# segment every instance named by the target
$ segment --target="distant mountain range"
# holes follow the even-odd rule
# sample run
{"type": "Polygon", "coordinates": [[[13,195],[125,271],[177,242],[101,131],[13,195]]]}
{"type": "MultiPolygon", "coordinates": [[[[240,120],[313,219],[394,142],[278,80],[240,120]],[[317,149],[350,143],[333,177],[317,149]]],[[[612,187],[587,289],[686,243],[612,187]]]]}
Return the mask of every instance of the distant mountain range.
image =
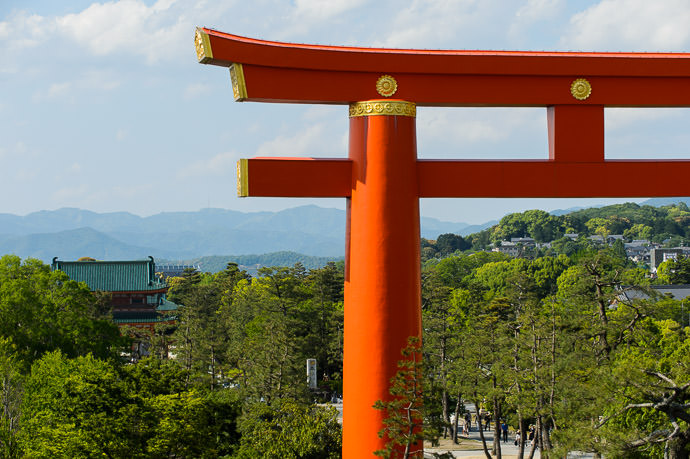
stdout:
{"type": "MultiPolygon", "coordinates": [[[[41,211],[22,216],[0,213],[0,254],[13,253],[23,258],[34,257],[47,262],[56,256],[65,261],[85,256],[108,260],[144,258],[150,254],[158,259],[175,260],[191,260],[214,255],[246,255],[288,251],[311,256],[336,258],[344,256],[345,226],[345,211],[309,205],[276,212],[242,212],[220,209],[205,209],[195,212],[165,212],[144,218],[127,212],[99,213],[73,208],[65,208],[52,211],[41,211]]],[[[421,218],[422,237],[433,239],[444,233],[471,234],[497,222],[488,222],[482,225],[446,222],[431,218],[421,218]]]]}
{"type": "MultiPolygon", "coordinates": [[[[99,213],[73,208],[64,208],[52,211],[41,211],[22,216],[0,213],[0,254],[15,254],[23,258],[34,257],[49,263],[56,256],[64,260],[72,260],[85,256],[103,260],[141,259],[150,255],[160,260],[199,261],[204,257],[221,256],[226,260],[228,256],[258,255],[281,253],[268,258],[300,261],[307,265],[311,263],[321,264],[344,255],[345,229],[345,214],[343,210],[308,205],[276,212],[243,212],[213,208],[192,212],[166,212],[146,217],[141,217],[127,212],[99,213]],[[307,261],[303,256],[318,257],[307,261]]],[[[420,220],[422,237],[432,239],[443,233],[473,234],[499,222],[492,221],[479,225],[449,222],[424,217],[420,220]]],[[[658,206],[682,201],[690,205],[690,198],[655,198],[640,203],[658,206]]],[[[551,212],[559,216],[582,208],[573,208],[551,212]]],[[[211,264],[220,266],[226,261],[216,260],[211,264]]]]}

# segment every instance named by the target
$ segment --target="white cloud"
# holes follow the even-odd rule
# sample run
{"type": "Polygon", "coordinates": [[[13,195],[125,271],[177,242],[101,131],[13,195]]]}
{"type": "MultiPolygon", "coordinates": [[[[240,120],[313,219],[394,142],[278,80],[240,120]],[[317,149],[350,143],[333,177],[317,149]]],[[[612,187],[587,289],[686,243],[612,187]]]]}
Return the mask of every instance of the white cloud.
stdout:
{"type": "MultiPolygon", "coordinates": [[[[342,21],[342,17],[347,13],[373,1],[371,0],[296,0],[294,6],[291,5],[286,11],[284,15],[278,14],[274,14],[272,19],[275,20],[277,15],[280,19],[273,28],[272,32],[283,39],[290,39],[295,36],[304,35],[314,30],[332,26],[336,23],[342,21]]],[[[275,10],[279,8],[277,5],[270,6],[275,10]]],[[[268,25],[270,29],[270,24],[263,24],[268,25]]]]}
{"type": "Polygon", "coordinates": [[[23,156],[28,154],[29,150],[25,142],[21,141],[16,141],[14,149],[14,153],[18,156],[23,156]]]}
{"type": "Polygon", "coordinates": [[[523,23],[532,23],[552,17],[562,10],[565,5],[565,0],[528,0],[515,14],[516,18],[523,23]]]}
{"type": "Polygon", "coordinates": [[[613,131],[626,128],[630,126],[643,122],[648,122],[662,119],[675,118],[688,114],[688,109],[668,108],[639,108],[607,108],[605,111],[605,125],[607,131],[613,131]]]}
{"type": "Polygon", "coordinates": [[[105,71],[101,71],[87,70],[84,74],[77,77],[72,81],[67,81],[51,83],[47,89],[43,89],[36,91],[33,95],[33,101],[38,102],[54,99],[65,98],[70,97],[70,101],[74,103],[74,97],[85,90],[106,91],[110,91],[118,88],[121,84],[119,80],[105,71]]]}
{"type": "Polygon", "coordinates": [[[51,84],[47,92],[47,97],[52,98],[63,95],[68,91],[72,84],[68,82],[64,82],[62,83],[55,83],[51,84]]]}
{"type": "Polygon", "coordinates": [[[5,21],[0,23],[0,40],[7,40],[3,47],[10,52],[20,52],[24,50],[38,45],[46,40],[55,30],[55,24],[43,16],[23,12],[19,12],[11,16],[5,21]]]}
{"type": "Polygon", "coordinates": [[[210,90],[210,86],[206,84],[200,83],[193,83],[188,85],[185,89],[183,93],[183,98],[186,100],[191,100],[195,99],[200,96],[209,92],[210,90]]]}
{"type": "Polygon", "coordinates": [[[438,42],[446,42],[460,30],[470,25],[471,17],[476,1],[464,1],[443,0],[432,3],[418,0],[405,7],[400,9],[394,17],[392,30],[384,40],[375,46],[402,48],[438,47],[438,42]]]}
{"type": "Polygon", "coordinates": [[[257,149],[256,156],[264,156],[271,157],[275,156],[300,157],[320,157],[329,156],[333,151],[333,138],[329,136],[323,124],[315,124],[300,130],[293,135],[283,136],[279,136],[272,140],[262,143],[257,149]]]}
{"type": "Polygon", "coordinates": [[[568,31],[561,40],[562,46],[569,49],[621,51],[682,51],[690,45],[690,3],[685,0],[668,0],[660,1],[638,0],[602,0],[602,1],[573,16],[568,31]]]}
{"type": "Polygon", "coordinates": [[[209,176],[229,176],[235,169],[237,161],[240,157],[239,153],[233,152],[220,153],[209,159],[198,161],[188,165],[183,168],[178,170],[177,177],[181,179],[196,178],[201,178],[209,176]]]}
{"type": "MultiPolygon", "coordinates": [[[[3,54],[18,53],[28,48],[48,43],[60,37],[65,37],[79,46],[87,48],[93,55],[104,56],[119,53],[126,53],[144,56],[149,63],[156,63],[161,60],[179,56],[181,51],[188,47],[188,54],[193,55],[192,36],[194,25],[186,13],[196,9],[193,1],[159,0],[150,6],[141,0],[118,0],[92,4],[82,11],[55,17],[31,14],[21,11],[0,22],[0,40],[7,41],[3,46],[3,54]]],[[[9,70],[0,67],[0,72],[9,70]]]]}
{"type": "Polygon", "coordinates": [[[342,14],[348,11],[359,7],[368,2],[370,0],[296,0],[295,5],[294,15],[302,20],[307,19],[311,21],[324,21],[342,14]]]}
{"type": "Polygon", "coordinates": [[[56,19],[56,23],[60,31],[75,41],[84,45],[95,55],[107,55],[118,52],[128,52],[145,56],[150,63],[154,63],[164,57],[168,57],[178,49],[173,45],[192,33],[192,25],[185,22],[182,16],[176,16],[174,12],[168,13],[175,1],[161,0],[150,6],[139,0],[121,0],[115,2],[95,3],[79,13],[65,15],[56,19]]]}
{"type": "Polygon", "coordinates": [[[119,198],[128,199],[135,198],[139,199],[144,196],[149,196],[154,188],[153,184],[147,183],[142,184],[128,184],[124,186],[121,185],[115,186],[102,192],[97,195],[99,200],[103,199],[114,198],[116,202],[119,198]]]}
{"type": "Polygon", "coordinates": [[[128,134],[127,130],[121,128],[117,130],[115,134],[115,137],[118,142],[122,141],[126,139],[128,134]]]}
{"type": "Polygon", "coordinates": [[[540,157],[546,155],[545,142],[547,135],[546,111],[542,109],[508,108],[480,108],[442,109],[423,107],[417,110],[417,134],[420,157],[431,158],[455,157],[453,158],[475,158],[486,156],[487,152],[493,152],[491,156],[505,158],[517,155],[524,157],[540,157]],[[542,146],[544,151],[536,150],[542,146]]]}
{"type": "Polygon", "coordinates": [[[78,80],[75,85],[80,88],[87,89],[101,90],[108,91],[116,89],[121,86],[121,82],[112,71],[98,70],[88,70],[78,80]]]}
{"type": "Polygon", "coordinates": [[[90,191],[88,185],[84,184],[77,185],[79,186],[65,187],[61,188],[51,193],[50,197],[53,201],[61,203],[69,202],[73,202],[76,200],[80,201],[89,195],[90,191]]]}
{"type": "Polygon", "coordinates": [[[348,112],[347,106],[327,105],[307,105],[301,119],[310,122],[321,121],[325,118],[328,118],[337,122],[342,122],[343,118],[348,112]]]}
{"type": "Polygon", "coordinates": [[[14,176],[18,183],[24,182],[31,181],[35,180],[38,175],[36,168],[21,168],[14,171],[14,176]]]}
{"type": "Polygon", "coordinates": [[[59,170],[55,176],[56,181],[63,183],[69,182],[74,183],[76,177],[78,177],[78,181],[84,179],[81,175],[83,171],[83,166],[78,162],[73,162],[72,164],[59,170]]]}
{"type": "Polygon", "coordinates": [[[558,19],[558,16],[564,12],[566,5],[565,0],[527,0],[524,5],[515,12],[512,24],[510,25],[508,35],[511,39],[519,42],[523,41],[525,37],[547,27],[558,19]]]}
{"type": "Polygon", "coordinates": [[[504,38],[516,4],[500,0],[439,0],[432,2],[424,0],[415,0],[406,4],[401,2],[391,2],[392,10],[396,12],[389,20],[381,21],[380,27],[386,35],[377,32],[374,36],[385,38],[374,42],[373,46],[400,48],[459,49],[496,47],[496,43],[505,42],[504,38]]]}
{"type": "Polygon", "coordinates": [[[5,21],[4,22],[0,22],[0,39],[7,39],[10,35],[10,26],[9,22],[5,21]]]}

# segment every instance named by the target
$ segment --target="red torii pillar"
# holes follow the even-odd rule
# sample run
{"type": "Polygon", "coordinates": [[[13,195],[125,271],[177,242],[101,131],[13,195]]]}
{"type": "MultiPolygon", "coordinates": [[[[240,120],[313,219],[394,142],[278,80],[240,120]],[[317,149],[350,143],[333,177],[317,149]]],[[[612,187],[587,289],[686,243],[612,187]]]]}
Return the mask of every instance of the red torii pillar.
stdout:
{"type": "Polygon", "coordinates": [[[349,104],[350,120],[349,159],[256,158],[238,162],[238,192],[239,196],[347,197],[344,382],[343,457],[355,459],[370,457],[385,444],[376,434],[382,427],[382,414],[371,407],[375,401],[389,398],[389,382],[408,336],[421,336],[419,197],[627,197],[688,195],[685,182],[667,178],[689,176],[689,160],[606,160],[604,153],[604,106],[655,107],[690,106],[690,54],[511,52],[398,50],[286,44],[240,37],[204,28],[196,30],[195,43],[199,62],[229,67],[235,100],[240,101],[336,104],[349,104]],[[417,106],[512,106],[547,107],[548,119],[549,156],[548,160],[507,161],[458,160],[420,160],[416,159],[415,116],[417,106]]]}

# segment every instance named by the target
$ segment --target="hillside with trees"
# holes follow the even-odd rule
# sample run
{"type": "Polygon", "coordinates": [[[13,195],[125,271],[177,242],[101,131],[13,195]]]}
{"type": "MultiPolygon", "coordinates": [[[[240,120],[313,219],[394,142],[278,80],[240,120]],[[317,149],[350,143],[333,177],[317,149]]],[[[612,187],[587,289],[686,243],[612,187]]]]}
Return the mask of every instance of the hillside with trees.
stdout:
{"type": "Polygon", "coordinates": [[[464,236],[450,233],[441,235],[435,240],[422,239],[422,253],[423,259],[443,257],[455,252],[487,250],[513,238],[529,237],[538,243],[550,243],[550,251],[541,251],[540,253],[571,254],[578,250],[591,248],[594,244],[586,239],[592,236],[601,236],[605,238],[612,235],[621,235],[624,241],[645,240],[671,247],[682,245],[690,246],[690,208],[683,202],[658,207],[629,203],[584,209],[561,215],[553,215],[541,210],[531,210],[520,213],[514,213],[504,216],[499,223],[481,231],[464,236]],[[564,236],[577,235],[574,239],[564,236]]]}
{"type": "MultiPolygon", "coordinates": [[[[340,428],[335,411],[317,404],[342,395],[343,321],[343,263],[308,269],[300,264],[260,268],[253,276],[232,263],[216,273],[186,271],[181,277],[169,279],[169,299],[180,304],[176,326],[162,325],[149,334],[132,328],[120,335],[110,319],[106,300],[36,260],[7,256],[0,259],[0,457],[262,457],[319,458],[340,457],[340,428]],[[308,388],[303,368],[308,357],[318,360],[317,390],[308,388]],[[147,341],[149,356],[134,355],[131,339],[147,341]]],[[[535,446],[522,445],[519,458],[531,456],[537,445],[543,457],[564,457],[571,450],[609,457],[687,458],[690,451],[690,329],[687,305],[650,288],[659,282],[687,283],[690,263],[684,259],[666,261],[654,281],[615,247],[584,243],[569,254],[550,251],[514,258],[501,253],[472,249],[473,241],[486,235],[487,243],[514,235],[557,239],[570,230],[592,235],[602,231],[627,231],[641,225],[651,228],[650,239],[686,238],[688,208],[673,205],[657,209],[628,204],[581,211],[559,217],[533,211],[508,216],[492,229],[464,238],[455,234],[424,242],[428,256],[422,269],[422,359],[403,365],[390,390],[413,404],[422,433],[430,442],[442,437],[456,439],[466,406],[488,414],[495,429],[504,420],[525,439],[529,426],[534,426],[535,446]]],[[[387,412],[389,440],[394,443],[410,421],[398,415],[399,404],[384,401],[376,405],[387,412]]],[[[484,446],[500,458],[500,442],[484,446]]]]}

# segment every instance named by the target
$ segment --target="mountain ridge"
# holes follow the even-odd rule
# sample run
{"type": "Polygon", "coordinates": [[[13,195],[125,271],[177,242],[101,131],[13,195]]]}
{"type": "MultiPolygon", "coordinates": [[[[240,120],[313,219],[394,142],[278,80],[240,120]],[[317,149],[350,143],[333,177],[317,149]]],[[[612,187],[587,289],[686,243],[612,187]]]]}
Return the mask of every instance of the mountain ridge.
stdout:
{"type": "MultiPolygon", "coordinates": [[[[143,217],[127,212],[111,212],[101,213],[75,208],[37,211],[23,216],[5,213],[0,214],[0,253],[13,253],[23,258],[32,257],[48,262],[55,256],[65,259],[75,259],[86,255],[100,259],[123,259],[144,258],[150,255],[156,258],[186,260],[207,256],[232,254],[237,256],[285,251],[320,257],[343,257],[345,245],[345,210],[308,205],[275,212],[242,212],[224,209],[209,208],[196,211],[166,212],[143,217]]],[[[423,237],[434,238],[443,233],[464,233],[477,231],[481,226],[441,221],[433,218],[423,217],[421,223],[423,237]]]]}

